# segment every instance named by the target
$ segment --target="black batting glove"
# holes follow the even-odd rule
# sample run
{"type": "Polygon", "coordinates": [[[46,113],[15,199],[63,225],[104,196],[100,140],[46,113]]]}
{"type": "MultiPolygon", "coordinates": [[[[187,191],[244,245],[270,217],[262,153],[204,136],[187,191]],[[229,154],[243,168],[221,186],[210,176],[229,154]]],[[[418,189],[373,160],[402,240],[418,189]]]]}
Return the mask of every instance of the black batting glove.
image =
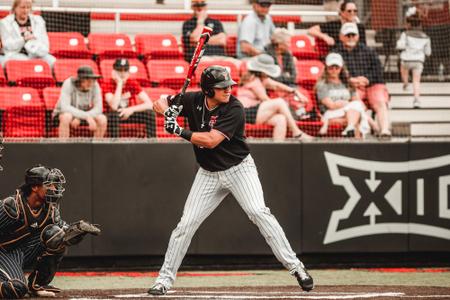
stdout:
{"type": "Polygon", "coordinates": [[[166,131],[172,134],[178,135],[179,136],[182,134],[183,130],[183,128],[178,125],[176,118],[166,117],[165,118],[164,126],[166,131]]]}
{"type": "Polygon", "coordinates": [[[182,111],[183,107],[182,105],[178,106],[173,105],[169,107],[164,111],[164,114],[165,118],[171,118],[176,119],[182,111]]]}

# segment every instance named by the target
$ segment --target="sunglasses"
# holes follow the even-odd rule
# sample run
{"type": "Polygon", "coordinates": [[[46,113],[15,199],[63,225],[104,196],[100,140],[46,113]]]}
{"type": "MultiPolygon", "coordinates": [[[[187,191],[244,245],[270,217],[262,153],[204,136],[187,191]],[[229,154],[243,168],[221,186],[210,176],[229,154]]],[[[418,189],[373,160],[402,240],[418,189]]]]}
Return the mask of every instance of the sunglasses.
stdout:
{"type": "Polygon", "coordinates": [[[216,87],[213,89],[225,91],[229,89],[232,89],[232,86],[229,86],[225,87],[216,87]]]}
{"type": "Polygon", "coordinates": [[[260,6],[266,8],[272,7],[270,6],[273,4],[270,3],[259,3],[260,6]]]}
{"type": "Polygon", "coordinates": [[[348,33],[350,34],[346,34],[345,37],[350,38],[356,37],[357,35],[353,33],[348,33]]]}
{"type": "Polygon", "coordinates": [[[359,11],[356,9],[352,10],[346,10],[347,13],[356,13],[359,11]]]}
{"type": "Polygon", "coordinates": [[[337,70],[335,69],[340,69],[341,67],[337,65],[330,65],[332,66],[327,66],[328,69],[332,69],[337,70]]]}

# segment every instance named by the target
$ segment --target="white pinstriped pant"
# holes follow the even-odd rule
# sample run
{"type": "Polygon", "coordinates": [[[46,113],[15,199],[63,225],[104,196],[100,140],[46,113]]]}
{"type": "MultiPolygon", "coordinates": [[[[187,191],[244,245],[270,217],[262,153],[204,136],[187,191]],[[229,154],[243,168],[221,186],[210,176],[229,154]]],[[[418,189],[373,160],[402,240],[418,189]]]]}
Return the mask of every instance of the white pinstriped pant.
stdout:
{"type": "Polygon", "coordinates": [[[199,168],[185,205],[182,218],[171,235],[164,263],[159,273],[156,283],[160,283],[169,289],[175,280],[177,271],[187,251],[193,236],[201,224],[218,206],[225,197],[231,192],[252,222],[256,224],[278,260],[289,270],[296,268],[300,263],[289,243],[283,230],[276,219],[265,205],[264,201],[263,192],[254,161],[249,154],[240,164],[224,171],[210,172],[199,168]]]}

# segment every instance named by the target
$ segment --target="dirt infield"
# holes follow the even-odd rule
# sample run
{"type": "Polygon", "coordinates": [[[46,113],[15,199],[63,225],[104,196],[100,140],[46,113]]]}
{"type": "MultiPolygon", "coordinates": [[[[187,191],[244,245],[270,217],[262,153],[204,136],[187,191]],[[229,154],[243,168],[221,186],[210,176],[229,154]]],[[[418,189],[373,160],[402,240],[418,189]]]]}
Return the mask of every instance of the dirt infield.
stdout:
{"type": "MultiPolygon", "coordinates": [[[[411,269],[405,268],[388,269],[344,269],[310,270],[317,286],[311,293],[302,292],[295,279],[285,270],[212,271],[179,272],[174,286],[167,295],[158,298],[176,299],[294,299],[442,299],[450,299],[450,268],[411,269]]],[[[140,299],[157,298],[146,294],[147,289],[155,282],[156,272],[60,272],[52,283],[64,290],[56,299],[140,299]]]]}
{"type": "Polygon", "coordinates": [[[296,287],[232,287],[210,288],[183,288],[171,290],[168,294],[162,297],[152,296],[148,295],[145,290],[141,289],[83,290],[71,290],[62,292],[57,299],[147,299],[152,298],[175,299],[285,299],[381,299],[450,299],[450,288],[440,287],[380,286],[318,286],[314,291],[307,293],[302,291],[296,287]]]}

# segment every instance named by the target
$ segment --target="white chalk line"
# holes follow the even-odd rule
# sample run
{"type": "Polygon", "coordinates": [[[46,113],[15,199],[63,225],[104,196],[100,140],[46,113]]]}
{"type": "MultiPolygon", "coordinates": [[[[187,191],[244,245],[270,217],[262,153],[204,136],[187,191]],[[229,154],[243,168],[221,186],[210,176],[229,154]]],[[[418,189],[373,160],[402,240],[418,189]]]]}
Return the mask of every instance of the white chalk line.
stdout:
{"type": "MultiPolygon", "coordinates": [[[[206,295],[191,295],[167,294],[163,296],[156,296],[162,298],[171,298],[194,299],[211,299],[212,296],[215,299],[348,299],[365,298],[388,297],[397,297],[405,295],[404,293],[397,293],[393,292],[383,293],[361,293],[349,295],[335,295],[331,292],[326,295],[314,295],[310,294],[284,295],[279,294],[277,295],[260,295],[254,295],[255,293],[251,295],[231,295],[228,293],[225,295],[221,295],[218,293],[214,293],[212,292],[206,295]]],[[[144,292],[143,294],[114,295],[114,297],[119,298],[148,298],[155,297],[144,292]]]]}

